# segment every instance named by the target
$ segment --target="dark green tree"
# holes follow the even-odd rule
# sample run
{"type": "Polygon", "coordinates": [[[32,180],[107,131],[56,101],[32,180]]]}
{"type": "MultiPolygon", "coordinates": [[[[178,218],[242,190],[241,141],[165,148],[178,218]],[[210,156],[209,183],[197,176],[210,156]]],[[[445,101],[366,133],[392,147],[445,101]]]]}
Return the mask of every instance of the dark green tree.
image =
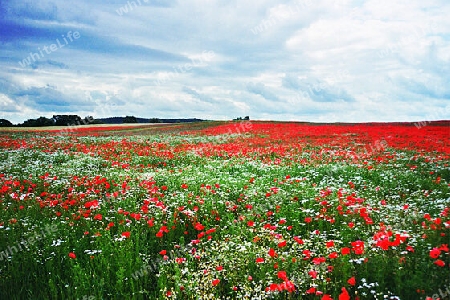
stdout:
{"type": "Polygon", "coordinates": [[[14,125],[8,120],[4,119],[0,119],[0,127],[11,127],[14,125]]]}
{"type": "Polygon", "coordinates": [[[89,124],[93,124],[95,120],[96,119],[92,116],[86,116],[83,120],[83,124],[85,125],[89,124]]]}
{"type": "Polygon", "coordinates": [[[83,125],[84,123],[81,117],[77,115],[53,115],[54,125],[57,126],[66,126],[83,125]]]}
{"type": "Polygon", "coordinates": [[[52,126],[54,125],[54,121],[51,119],[44,117],[43,118],[42,116],[37,119],[29,119],[22,124],[18,125],[20,126],[29,127],[39,127],[48,126],[52,126]]]}
{"type": "Polygon", "coordinates": [[[138,121],[136,117],[132,116],[127,116],[123,119],[123,123],[138,123],[138,121]]]}
{"type": "Polygon", "coordinates": [[[149,123],[162,123],[162,121],[158,118],[151,118],[150,120],[149,118],[149,123]]]}
{"type": "Polygon", "coordinates": [[[89,124],[106,124],[102,121],[97,119],[93,119],[89,124]]]}

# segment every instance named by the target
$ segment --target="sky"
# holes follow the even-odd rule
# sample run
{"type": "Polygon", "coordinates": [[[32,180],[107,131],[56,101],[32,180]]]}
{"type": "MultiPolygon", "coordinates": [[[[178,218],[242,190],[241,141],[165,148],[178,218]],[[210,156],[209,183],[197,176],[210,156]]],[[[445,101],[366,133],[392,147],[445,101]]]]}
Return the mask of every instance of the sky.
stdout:
{"type": "Polygon", "coordinates": [[[131,115],[148,118],[194,118],[222,120],[248,116],[253,120],[307,121],[314,122],[371,122],[441,120],[450,120],[450,0],[306,0],[286,1],[260,0],[256,1],[230,0],[104,0],[100,1],[28,0],[0,0],[0,116],[16,124],[40,116],[50,117],[55,114],[76,114],[95,118],[131,115]]]}

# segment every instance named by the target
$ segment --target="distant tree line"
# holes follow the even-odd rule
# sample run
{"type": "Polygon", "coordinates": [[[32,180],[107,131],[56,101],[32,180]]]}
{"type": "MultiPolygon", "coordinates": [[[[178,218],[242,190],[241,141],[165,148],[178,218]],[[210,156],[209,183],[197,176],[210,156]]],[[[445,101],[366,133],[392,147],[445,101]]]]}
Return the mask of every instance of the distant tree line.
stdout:
{"type": "Polygon", "coordinates": [[[4,119],[0,119],[0,127],[11,127],[15,126],[22,127],[33,127],[56,126],[74,126],[92,124],[102,124],[102,122],[95,120],[92,116],[88,116],[83,118],[77,115],[53,115],[53,118],[47,118],[42,116],[36,119],[29,119],[20,124],[14,125],[8,120],[4,119]]]}
{"type": "Polygon", "coordinates": [[[248,116],[243,117],[245,118],[239,117],[238,116],[235,120],[234,118],[233,121],[239,121],[246,120],[250,120],[250,117],[248,116]]]}
{"type": "MultiPolygon", "coordinates": [[[[170,119],[148,118],[138,118],[134,116],[114,117],[95,119],[91,116],[83,118],[77,115],[53,115],[52,118],[47,118],[42,116],[36,119],[29,119],[14,126],[9,120],[4,119],[0,119],[0,127],[11,127],[15,126],[20,127],[33,127],[56,126],[73,126],[93,124],[110,124],[133,123],[175,123],[196,122],[200,122],[204,120],[194,118],[182,119],[170,119]]],[[[248,116],[243,119],[238,117],[238,120],[248,120],[248,116]]]]}
{"type": "Polygon", "coordinates": [[[53,115],[53,118],[40,117],[37,119],[30,119],[21,124],[18,124],[18,126],[31,127],[55,126],[75,126],[93,124],[98,124],[99,122],[95,120],[92,116],[88,116],[82,119],[79,115],[53,115]]]}

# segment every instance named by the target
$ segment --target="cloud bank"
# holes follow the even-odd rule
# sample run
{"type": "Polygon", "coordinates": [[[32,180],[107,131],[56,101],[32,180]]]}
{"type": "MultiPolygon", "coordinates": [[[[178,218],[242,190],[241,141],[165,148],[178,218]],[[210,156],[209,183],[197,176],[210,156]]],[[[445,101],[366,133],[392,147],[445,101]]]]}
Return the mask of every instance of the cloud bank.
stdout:
{"type": "Polygon", "coordinates": [[[144,0],[107,0],[100,3],[82,0],[75,3],[59,0],[0,1],[0,116],[16,123],[35,117],[64,113],[98,117],[133,115],[141,117],[227,119],[249,115],[251,119],[329,122],[404,121],[450,119],[450,2],[443,0],[418,1],[354,0],[238,1],[198,0],[176,1],[144,0]]]}

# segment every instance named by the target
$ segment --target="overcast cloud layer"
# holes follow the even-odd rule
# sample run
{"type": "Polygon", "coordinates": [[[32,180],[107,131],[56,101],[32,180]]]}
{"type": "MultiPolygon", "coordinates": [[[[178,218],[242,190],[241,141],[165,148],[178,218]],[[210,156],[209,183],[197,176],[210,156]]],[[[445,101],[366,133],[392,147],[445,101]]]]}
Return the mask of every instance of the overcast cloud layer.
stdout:
{"type": "Polygon", "coordinates": [[[321,122],[409,121],[450,119],[450,0],[301,0],[297,1],[189,0],[180,1],[160,0],[116,0],[71,2],[60,0],[2,0],[0,5],[0,117],[16,123],[41,116],[50,117],[57,112],[99,117],[134,115],[139,117],[225,119],[249,115],[251,119],[316,121],[321,122]]]}

